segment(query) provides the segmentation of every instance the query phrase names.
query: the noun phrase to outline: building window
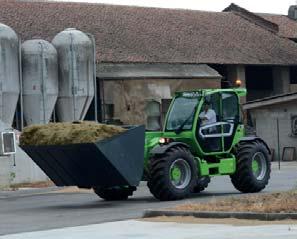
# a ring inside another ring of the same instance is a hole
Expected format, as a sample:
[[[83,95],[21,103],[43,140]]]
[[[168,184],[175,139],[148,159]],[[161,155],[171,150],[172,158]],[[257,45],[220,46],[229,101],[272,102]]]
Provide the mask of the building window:
[[[297,67],[290,67],[290,84],[297,84]]]
[[[105,114],[106,120],[108,120],[113,119],[114,115],[114,104],[105,104]]]
[[[146,110],[146,129],[150,131],[152,131],[161,130],[165,122],[166,115],[171,103],[172,99],[161,99],[161,103],[157,102],[159,101],[152,100],[148,101],[146,107],[145,112]]]
[[[292,132],[292,136],[297,136],[297,115],[295,115],[291,117],[291,124]]]
[[[161,102],[161,119],[162,125],[164,125],[166,117],[166,115],[170,106],[170,104],[172,100],[173,99],[162,99]]]
[[[147,102],[145,110],[146,114],[146,129],[149,131],[153,131],[160,130],[161,128],[161,109],[159,101],[151,100]]]

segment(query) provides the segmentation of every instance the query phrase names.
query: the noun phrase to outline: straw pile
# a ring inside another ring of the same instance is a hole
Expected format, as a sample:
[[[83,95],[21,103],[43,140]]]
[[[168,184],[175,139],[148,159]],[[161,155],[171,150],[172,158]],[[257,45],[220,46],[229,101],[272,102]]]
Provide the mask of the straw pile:
[[[126,131],[124,128],[112,125],[99,124],[94,122],[84,122],[80,122],[68,123],[52,123],[45,125],[34,125],[26,127],[23,131],[20,137],[20,145],[62,145],[69,144],[88,143],[97,142],[95,141],[106,139]]]

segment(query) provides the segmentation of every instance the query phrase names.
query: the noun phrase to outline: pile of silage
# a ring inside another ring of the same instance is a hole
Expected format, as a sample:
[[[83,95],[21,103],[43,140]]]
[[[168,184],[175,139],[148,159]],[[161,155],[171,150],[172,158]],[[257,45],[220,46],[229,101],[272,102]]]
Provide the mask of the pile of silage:
[[[95,142],[101,140],[106,139],[119,134],[127,130],[118,126],[102,124],[97,123],[93,122],[81,121],[82,122],[68,123],[50,123],[46,125],[34,125],[26,127],[23,131],[20,137],[20,145],[64,145],[68,144],[89,143]]]

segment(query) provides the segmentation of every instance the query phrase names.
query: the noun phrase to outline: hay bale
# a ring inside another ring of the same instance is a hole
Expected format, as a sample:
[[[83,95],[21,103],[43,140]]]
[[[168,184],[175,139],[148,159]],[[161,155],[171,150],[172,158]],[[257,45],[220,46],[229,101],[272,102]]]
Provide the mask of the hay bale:
[[[86,143],[90,143],[109,138],[113,136],[121,133],[127,130],[118,126],[101,124],[93,122],[82,121],[71,123],[70,122],[64,123],[50,123],[46,125],[34,125],[26,127],[23,131],[20,137],[20,145],[62,145],[71,144]]]

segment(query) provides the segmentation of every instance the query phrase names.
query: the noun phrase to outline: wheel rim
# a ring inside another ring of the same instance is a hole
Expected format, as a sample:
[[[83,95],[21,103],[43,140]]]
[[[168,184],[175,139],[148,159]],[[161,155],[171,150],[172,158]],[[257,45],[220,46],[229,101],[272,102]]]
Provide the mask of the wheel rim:
[[[182,189],[186,188],[189,184],[191,180],[191,170],[190,166],[188,162],[181,158],[177,158],[172,164],[169,171],[170,173],[170,179],[171,183],[175,188]]]
[[[253,156],[252,161],[252,169],[253,173],[257,180],[263,180],[266,174],[267,170],[266,158],[262,152],[258,152]]]

